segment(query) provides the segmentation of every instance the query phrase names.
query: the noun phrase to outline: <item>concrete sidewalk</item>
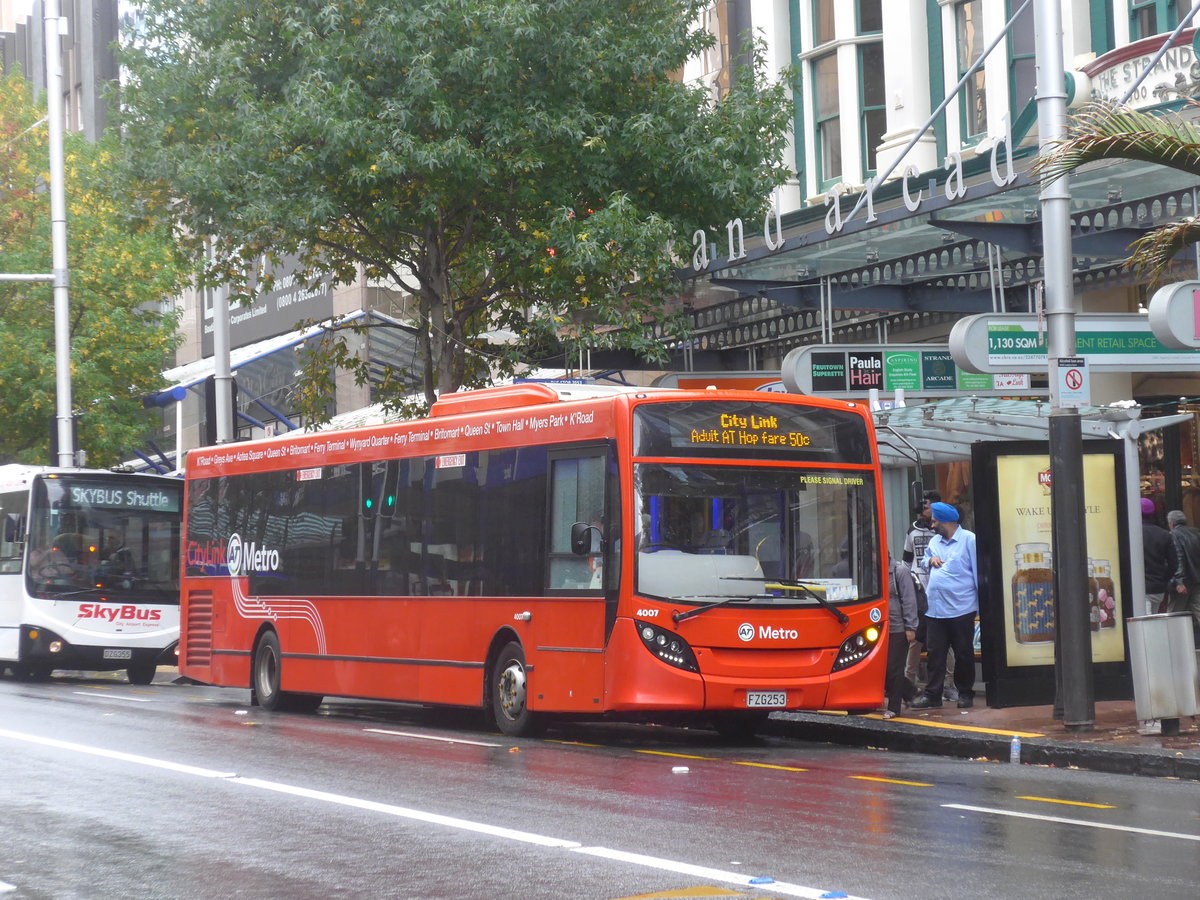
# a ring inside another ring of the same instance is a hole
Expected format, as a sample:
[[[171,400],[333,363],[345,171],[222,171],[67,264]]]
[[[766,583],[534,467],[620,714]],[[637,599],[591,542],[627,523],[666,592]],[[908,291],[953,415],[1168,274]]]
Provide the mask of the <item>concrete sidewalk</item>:
[[[1140,735],[1133,701],[1096,702],[1094,730],[1085,733],[1067,732],[1048,706],[995,709],[982,706],[982,695],[977,695],[975,708],[961,710],[951,701],[941,709],[905,711],[898,717],[885,721],[880,714],[854,715],[832,712],[774,712],[761,732],[833,743],[948,756],[1009,761],[1012,736],[1020,736],[1022,763],[1087,769],[1107,772],[1200,780],[1200,719],[1182,718],[1178,736]]]

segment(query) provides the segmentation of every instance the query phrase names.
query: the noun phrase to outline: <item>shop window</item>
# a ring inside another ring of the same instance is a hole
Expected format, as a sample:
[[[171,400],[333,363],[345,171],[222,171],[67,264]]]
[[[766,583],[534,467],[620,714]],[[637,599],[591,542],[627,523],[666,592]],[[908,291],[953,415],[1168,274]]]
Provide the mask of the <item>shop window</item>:
[[[1174,29],[1190,10],[1192,5],[1190,0],[1131,0],[1131,38],[1135,40],[1160,33],[1168,33]]]

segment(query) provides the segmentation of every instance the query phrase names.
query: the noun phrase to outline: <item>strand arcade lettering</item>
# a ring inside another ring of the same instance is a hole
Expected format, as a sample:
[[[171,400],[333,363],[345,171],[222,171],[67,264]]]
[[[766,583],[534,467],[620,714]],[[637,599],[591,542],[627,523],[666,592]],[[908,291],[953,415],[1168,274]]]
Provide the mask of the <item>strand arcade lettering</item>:
[[[1011,128],[1005,118],[1005,134],[995,140],[989,152],[989,169],[993,185],[1003,188],[1017,180],[1011,152],[1012,142]],[[928,179],[929,194],[923,188],[915,187],[915,181],[921,174],[915,165],[909,164],[900,172],[901,193],[905,209],[917,214],[936,187],[935,179]],[[962,152],[953,150],[945,159],[944,167],[947,171],[942,190],[946,199],[952,201],[965,200],[969,189],[965,181]],[[824,221],[825,232],[831,236],[842,231],[852,218],[844,214],[842,200],[850,193],[842,183],[831,188],[825,195],[825,205],[829,208]],[[782,230],[779,194],[775,191],[763,221],[764,246],[772,252],[784,249],[786,242]],[[716,238],[710,239],[705,229],[697,229],[693,235],[692,269],[697,272],[703,271],[718,261]],[[740,217],[726,222],[727,255],[725,261],[731,263],[746,257],[744,223]],[[874,194],[880,182],[876,177],[867,180],[861,204],[866,213],[864,221],[869,224],[878,218],[874,208]],[[1000,154],[1001,148],[1005,151],[1002,163]]]

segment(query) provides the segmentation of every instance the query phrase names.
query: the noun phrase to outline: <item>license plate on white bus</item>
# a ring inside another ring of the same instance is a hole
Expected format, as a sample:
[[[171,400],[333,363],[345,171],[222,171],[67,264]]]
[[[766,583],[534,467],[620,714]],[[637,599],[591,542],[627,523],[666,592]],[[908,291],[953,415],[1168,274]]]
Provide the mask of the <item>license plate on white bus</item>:
[[[102,658],[106,659],[117,660],[128,660],[132,658],[132,653],[131,649],[125,648],[107,648],[103,650]]]
[[[771,692],[761,691],[748,691],[746,696],[748,708],[785,708],[787,704],[787,695],[785,691],[775,691]]]

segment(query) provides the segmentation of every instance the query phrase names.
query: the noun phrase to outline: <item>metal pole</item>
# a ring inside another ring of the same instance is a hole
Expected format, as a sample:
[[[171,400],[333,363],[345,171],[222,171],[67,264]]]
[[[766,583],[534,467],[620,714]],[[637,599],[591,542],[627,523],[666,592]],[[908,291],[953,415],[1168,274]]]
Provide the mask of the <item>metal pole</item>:
[[[1056,609],[1056,681],[1065,727],[1071,731],[1092,731],[1095,719],[1089,607],[1081,422],[1076,408],[1063,408],[1058,376],[1058,360],[1076,354],[1069,191],[1065,177],[1042,187],[1040,200],[1042,218],[1051,410],[1048,429],[1051,479],[1051,501]],[[1061,11],[1058,0],[1035,0],[1035,18],[1039,139],[1040,153],[1066,133],[1066,108]]]
[[[232,442],[233,403],[232,398],[232,377],[230,359],[230,333],[228,289],[227,283],[223,282],[214,289],[214,407],[217,420],[215,431],[217,443],[222,444]],[[215,247],[212,257],[215,261]]]
[[[56,370],[56,422],[58,443],[57,464],[64,467],[73,466],[75,461],[73,441],[73,410],[71,386],[67,242],[63,139],[64,126],[62,63],[59,43],[60,25],[60,0],[46,0],[44,16],[45,49],[47,72],[47,98],[50,176],[55,352]]]

